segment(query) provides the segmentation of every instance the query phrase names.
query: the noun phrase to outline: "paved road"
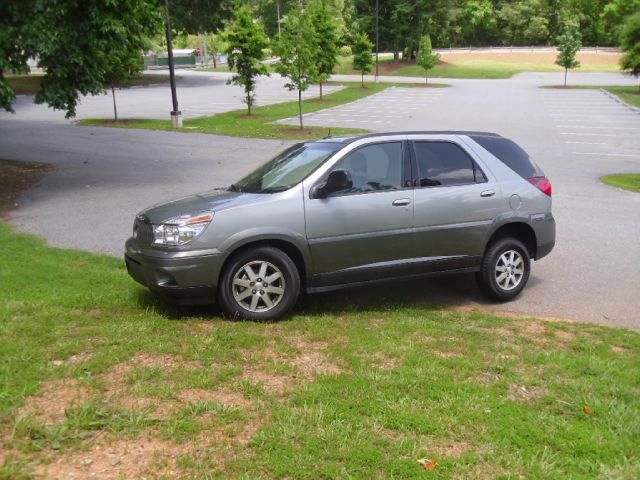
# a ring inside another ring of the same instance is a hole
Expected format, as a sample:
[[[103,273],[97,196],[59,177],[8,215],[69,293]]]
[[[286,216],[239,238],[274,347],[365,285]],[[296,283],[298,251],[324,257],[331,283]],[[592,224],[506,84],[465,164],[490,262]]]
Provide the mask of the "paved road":
[[[226,81],[234,74],[222,72],[199,72],[188,70],[179,70],[177,83],[179,107],[185,119],[245,108],[243,88],[233,85],[226,85]],[[120,118],[146,118],[169,119],[169,112],[172,108],[170,87],[167,83],[150,86],[116,89],[117,108]],[[0,111],[0,118],[8,118],[16,120],[70,123],[71,121],[64,118],[64,112],[51,110],[41,105],[35,105],[30,96],[19,96],[15,106],[16,114],[10,116]],[[288,90],[284,86],[286,82],[278,74],[271,77],[259,77],[256,89],[256,105],[262,105],[297,100],[297,92]],[[76,119],[91,118],[113,118],[113,101],[110,93],[82,98],[77,109]],[[319,87],[313,86],[303,94],[303,98],[315,97],[319,95]],[[330,93],[342,88],[338,86],[324,86],[323,93]],[[168,75],[167,71],[150,71],[155,75]]]
[[[559,74],[525,74],[510,80],[484,81],[456,80],[452,89],[434,90],[407,91],[404,102],[402,88],[364,101],[359,106],[369,114],[369,128],[376,130],[429,129],[477,129],[495,131],[519,141],[538,161],[554,184],[554,211],[558,224],[558,244],[553,254],[534,265],[529,286],[516,301],[496,308],[527,314],[576,319],[640,328],[640,196],[600,184],[599,176],[619,171],[640,172],[640,116],[599,91],[541,90],[536,85],[561,82]],[[67,123],[24,121],[19,114],[12,118],[0,115],[0,158],[46,161],[59,168],[23,197],[12,221],[22,230],[45,235],[53,245],[77,247],[119,255],[135,212],[152,203],[228,183],[278,151],[285,142],[226,138],[205,135],[101,129],[75,127]],[[408,289],[404,284],[391,288],[360,290],[344,298],[360,302],[360,296],[390,295],[402,300],[487,307],[469,275],[424,281],[424,287]],[[576,74],[575,83],[630,84],[626,78],[608,74],[592,75]],[[332,117],[331,124],[366,126],[358,116],[350,119],[342,106],[344,118]],[[390,114],[393,124],[372,123]],[[394,95],[393,101],[385,101],[385,95]],[[417,109],[407,110],[412,103]]]

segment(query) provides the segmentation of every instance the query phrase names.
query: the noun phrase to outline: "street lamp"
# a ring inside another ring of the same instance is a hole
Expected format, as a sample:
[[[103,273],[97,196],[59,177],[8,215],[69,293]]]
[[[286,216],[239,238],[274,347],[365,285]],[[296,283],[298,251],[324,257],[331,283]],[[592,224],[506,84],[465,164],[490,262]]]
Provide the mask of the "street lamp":
[[[376,33],[376,48],[375,71],[375,83],[379,83],[379,64],[378,60],[379,52],[379,0],[376,0],[376,27],[375,25]]]
[[[166,32],[170,78],[171,91],[172,95],[172,103],[173,109],[170,113],[171,119],[172,128],[183,128],[181,112],[178,109],[178,103],[176,90],[175,73],[174,61],[170,19],[169,10],[169,1],[165,0],[166,14],[167,17],[166,22]]]

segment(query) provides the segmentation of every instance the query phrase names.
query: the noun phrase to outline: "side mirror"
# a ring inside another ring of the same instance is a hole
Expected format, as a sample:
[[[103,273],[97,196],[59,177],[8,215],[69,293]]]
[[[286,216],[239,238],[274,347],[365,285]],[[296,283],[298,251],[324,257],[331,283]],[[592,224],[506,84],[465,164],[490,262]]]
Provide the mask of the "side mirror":
[[[331,194],[344,190],[351,189],[353,186],[353,182],[350,173],[345,170],[334,170],[328,175],[326,182],[314,186],[311,190],[311,198],[323,198]]]

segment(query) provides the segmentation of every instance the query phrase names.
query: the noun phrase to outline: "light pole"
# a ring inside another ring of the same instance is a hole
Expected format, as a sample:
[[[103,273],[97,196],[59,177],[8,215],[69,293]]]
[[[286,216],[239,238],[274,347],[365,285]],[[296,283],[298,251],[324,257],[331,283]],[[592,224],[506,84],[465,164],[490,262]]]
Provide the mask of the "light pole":
[[[172,128],[182,128],[182,118],[181,113],[178,109],[178,103],[176,90],[175,73],[171,29],[169,10],[169,1],[165,0],[166,13],[167,17],[166,22],[166,31],[168,55],[168,59],[170,75],[170,81],[172,97],[172,102],[173,110],[170,112]]]
[[[379,64],[378,60],[379,52],[379,0],[376,0],[376,23],[375,27],[376,33],[376,47],[375,70],[375,83],[379,83]]]

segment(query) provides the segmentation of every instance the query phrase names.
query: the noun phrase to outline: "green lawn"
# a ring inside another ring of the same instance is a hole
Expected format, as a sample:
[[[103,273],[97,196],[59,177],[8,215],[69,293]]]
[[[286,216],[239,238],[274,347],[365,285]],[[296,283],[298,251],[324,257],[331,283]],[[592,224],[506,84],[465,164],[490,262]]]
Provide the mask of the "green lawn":
[[[442,62],[429,71],[429,78],[462,78],[485,79],[500,79],[509,78],[515,74],[525,72],[554,71],[561,72],[563,69],[554,64],[552,60],[546,61],[539,61],[527,60],[527,53],[519,55],[524,59],[517,61],[494,60],[482,57],[481,53],[475,55],[471,54],[462,56],[452,55],[446,56],[446,62]],[[393,62],[391,58],[386,57],[379,60],[380,75],[408,76],[424,78],[425,74],[423,69],[412,62],[408,64],[397,62]],[[619,71],[617,64],[584,63],[577,71],[592,71],[615,72]],[[352,67],[352,57],[340,57],[339,63],[334,72],[338,74],[359,74]]]
[[[239,110],[184,121],[184,128],[175,131],[216,134],[242,137],[265,138],[302,139],[326,137],[329,133],[335,136],[362,133],[368,130],[331,127],[309,127],[301,131],[298,126],[277,124],[271,123],[278,120],[298,116],[298,105],[297,101],[283,103],[253,108],[251,116],[246,115],[246,110]],[[351,102],[379,92],[393,85],[389,83],[373,83],[365,84],[365,88],[361,88],[360,83],[344,83],[345,88],[331,94],[325,95],[322,101],[316,98],[303,101],[303,112],[308,113]],[[173,130],[169,120],[128,119],[116,122],[108,119],[87,119],[76,122],[80,125],[91,126],[102,126],[164,130]],[[446,86],[441,84],[434,84],[433,86]],[[405,88],[412,85],[402,84]]]
[[[640,174],[618,174],[614,175],[609,175],[602,178],[603,183],[609,185],[614,186],[631,191],[636,192],[640,192]]]
[[[639,392],[640,334],[636,331],[585,324],[502,317],[487,313],[459,311],[422,304],[419,295],[407,296],[392,288],[304,297],[294,316],[277,323],[227,321],[215,315],[212,308],[176,308],[155,297],[129,279],[121,259],[47,247],[41,239],[17,233],[0,221],[0,242],[4,254],[0,275],[0,359],[0,479],[53,478],[103,478],[224,478],[637,478],[640,474],[640,397]],[[426,471],[417,461],[424,458],[437,461],[435,471]]]
[[[539,88],[552,89],[604,89],[614,94],[627,103],[633,106],[640,108],[640,88],[635,86],[616,86],[582,85],[570,85],[570,84],[565,87],[561,85],[544,86]]]

